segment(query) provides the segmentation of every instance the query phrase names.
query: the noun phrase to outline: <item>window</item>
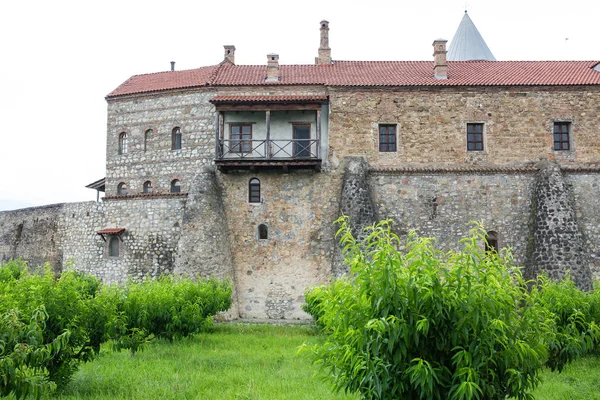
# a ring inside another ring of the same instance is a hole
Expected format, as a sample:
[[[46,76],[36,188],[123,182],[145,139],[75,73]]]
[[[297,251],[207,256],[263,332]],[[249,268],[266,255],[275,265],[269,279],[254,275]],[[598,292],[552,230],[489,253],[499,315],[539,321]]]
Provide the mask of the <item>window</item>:
[[[396,144],[397,143],[396,136],[396,125],[379,125],[379,152],[395,152],[397,147]]]
[[[124,132],[122,132],[119,136],[119,144],[118,153],[119,155],[126,154],[127,152],[127,134]]]
[[[230,140],[231,152],[238,153],[250,153],[252,150],[252,124],[230,124]]]
[[[493,251],[497,253],[498,251],[498,236],[496,232],[492,231],[491,231],[487,233],[486,237],[485,250],[488,251]]]
[[[146,131],[144,135],[144,151],[145,153],[148,149],[148,145],[153,135],[153,131],[154,130],[150,129]]]
[[[562,151],[566,150],[570,150],[570,132],[571,122],[554,122],[554,128],[553,132],[554,140],[554,150]]]
[[[151,181],[145,181],[143,185],[143,193],[152,193],[152,185]]]
[[[180,150],[182,147],[182,135],[181,130],[179,127],[175,127],[172,131],[172,150]]]
[[[108,255],[111,257],[118,257],[119,255],[119,239],[118,237],[113,235],[114,236],[110,236],[108,244]]]
[[[252,203],[261,203],[260,183],[259,179],[255,178],[252,178],[249,182],[249,202]]]
[[[176,179],[171,182],[171,185],[170,189],[171,193],[180,193],[181,191],[181,185],[179,180]]]
[[[268,229],[267,225],[263,224],[260,224],[258,227],[258,238],[262,240],[264,240],[268,239]]]
[[[483,133],[484,123],[467,123],[467,151],[483,151]]]
[[[127,184],[122,182],[118,185],[117,192],[117,194],[120,195],[127,195]]]

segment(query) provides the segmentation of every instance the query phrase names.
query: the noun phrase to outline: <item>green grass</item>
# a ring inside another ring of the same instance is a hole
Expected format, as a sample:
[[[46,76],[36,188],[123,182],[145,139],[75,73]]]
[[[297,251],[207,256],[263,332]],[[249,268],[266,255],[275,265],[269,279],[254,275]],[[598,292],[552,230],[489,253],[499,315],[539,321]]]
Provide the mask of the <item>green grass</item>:
[[[298,352],[298,347],[304,343],[318,340],[316,329],[310,326],[280,326],[233,324],[215,326],[210,333],[201,334],[172,344],[165,341],[156,341],[148,346],[146,350],[132,357],[128,352],[113,353],[105,347],[99,359],[82,366],[59,399],[237,399],[241,400],[276,399],[358,399],[358,396],[334,395],[329,389],[329,385],[313,378],[315,370]]]
[[[63,394],[53,398],[62,399],[132,399],[233,399],[237,400],[278,399],[350,399],[359,400],[359,396],[335,395],[329,390],[329,384],[314,378],[315,369],[296,351],[304,342],[313,343],[320,339],[314,327],[308,326],[279,326],[244,324],[216,325],[210,332],[173,343],[158,340],[150,344],[146,350],[131,357],[127,351],[115,353],[105,346],[99,359],[82,366]],[[548,370],[543,373],[543,384],[533,393],[536,400],[600,400],[600,358],[586,358],[569,365],[563,373],[553,373]]]

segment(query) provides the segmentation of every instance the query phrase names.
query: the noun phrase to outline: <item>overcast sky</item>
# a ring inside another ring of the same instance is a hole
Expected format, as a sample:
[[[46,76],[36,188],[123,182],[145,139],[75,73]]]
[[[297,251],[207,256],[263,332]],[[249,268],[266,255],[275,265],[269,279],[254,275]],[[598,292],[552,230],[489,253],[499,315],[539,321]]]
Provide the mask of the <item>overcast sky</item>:
[[[330,42],[333,60],[432,60],[432,40],[439,38],[452,39],[464,12],[465,0],[395,1],[372,0],[359,2],[318,0],[288,1],[189,1],[169,0],[119,1],[7,0],[0,4],[0,210],[64,202],[95,200],[95,191],[84,188],[90,183],[105,176],[106,132],[106,95],[132,75],[169,70],[171,61],[176,61],[176,70],[216,64],[223,59],[223,44],[236,45],[236,64],[266,64],[266,53],[278,52],[282,64],[313,64],[319,43],[319,22],[323,19],[330,21]],[[498,60],[600,60],[600,46],[597,41],[600,12],[599,0],[509,0],[499,1],[471,0],[466,3],[470,16]]]

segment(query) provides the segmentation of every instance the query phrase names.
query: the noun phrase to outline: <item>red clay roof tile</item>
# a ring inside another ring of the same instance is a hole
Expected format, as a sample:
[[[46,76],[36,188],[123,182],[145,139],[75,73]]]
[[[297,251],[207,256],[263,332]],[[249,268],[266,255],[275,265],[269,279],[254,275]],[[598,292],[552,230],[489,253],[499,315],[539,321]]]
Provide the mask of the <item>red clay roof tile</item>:
[[[241,103],[260,103],[269,102],[273,103],[288,102],[304,102],[327,101],[327,95],[283,95],[281,96],[217,96],[212,98],[209,102],[216,103],[226,103],[230,102]]]
[[[587,85],[600,85],[600,72],[593,69],[597,61],[448,61],[448,80],[438,80],[433,77],[433,62],[423,61],[376,62],[370,61],[336,61],[330,65],[280,65],[280,81],[265,82],[267,66],[245,65],[236,65],[226,62],[213,66],[183,71],[175,71],[133,76],[107,96],[107,98],[129,94],[202,86],[310,85],[391,87],[396,86],[522,86]]]
[[[118,234],[126,230],[124,229],[126,228],[106,228],[97,232],[97,234],[101,235],[102,234]]]

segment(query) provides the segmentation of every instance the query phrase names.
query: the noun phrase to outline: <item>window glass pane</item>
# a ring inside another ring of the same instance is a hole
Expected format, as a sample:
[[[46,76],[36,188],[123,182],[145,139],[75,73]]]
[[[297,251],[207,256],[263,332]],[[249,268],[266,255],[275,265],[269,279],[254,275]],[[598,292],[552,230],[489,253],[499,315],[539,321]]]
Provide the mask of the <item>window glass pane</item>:
[[[240,130],[241,126],[237,125],[232,125],[231,128],[231,133],[234,134],[239,134],[240,132]]]

